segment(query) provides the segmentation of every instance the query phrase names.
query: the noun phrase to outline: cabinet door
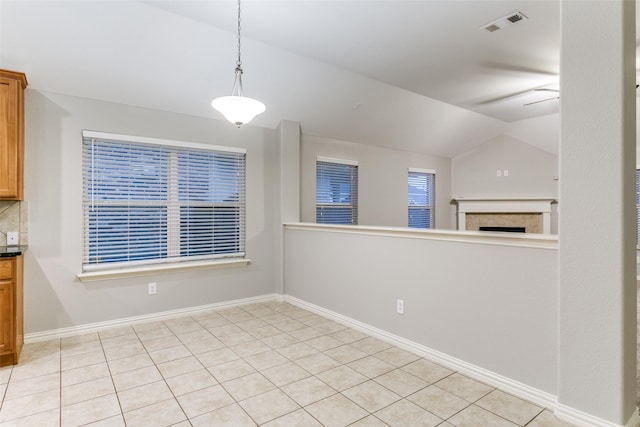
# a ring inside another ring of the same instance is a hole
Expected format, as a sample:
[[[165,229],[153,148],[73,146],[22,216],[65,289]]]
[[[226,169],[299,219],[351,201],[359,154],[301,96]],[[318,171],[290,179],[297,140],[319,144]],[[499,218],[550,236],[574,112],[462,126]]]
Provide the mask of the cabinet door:
[[[23,130],[23,95],[20,81],[0,76],[0,199],[11,199],[18,200],[22,199],[22,172]]]
[[[13,324],[14,320],[13,307],[13,281],[7,280],[0,280],[0,353],[5,353],[13,351]]]

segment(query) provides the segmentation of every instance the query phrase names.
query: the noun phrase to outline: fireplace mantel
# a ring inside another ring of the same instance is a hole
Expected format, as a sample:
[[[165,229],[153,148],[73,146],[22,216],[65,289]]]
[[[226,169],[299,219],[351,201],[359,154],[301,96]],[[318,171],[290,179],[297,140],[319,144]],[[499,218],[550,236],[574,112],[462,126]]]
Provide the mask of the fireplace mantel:
[[[499,198],[493,197],[475,198],[469,198],[459,197],[452,200],[457,206],[458,230],[466,230],[466,214],[471,213],[536,213],[542,215],[543,223],[543,233],[550,234],[551,230],[551,205],[556,202],[556,198],[550,197],[507,197]]]

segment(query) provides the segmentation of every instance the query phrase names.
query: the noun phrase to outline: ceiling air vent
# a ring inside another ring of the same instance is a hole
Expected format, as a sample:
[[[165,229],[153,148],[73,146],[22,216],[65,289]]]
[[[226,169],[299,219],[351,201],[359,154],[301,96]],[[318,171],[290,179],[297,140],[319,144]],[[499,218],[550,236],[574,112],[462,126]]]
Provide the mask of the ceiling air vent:
[[[512,15],[508,17],[507,16],[507,20],[511,22],[511,23],[515,23],[523,19],[523,15],[519,13],[516,13]]]
[[[516,11],[485,25],[480,28],[490,32],[494,32],[507,26],[509,26],[519,22],[525,19],[528,19],[526,15],[518,11]]]

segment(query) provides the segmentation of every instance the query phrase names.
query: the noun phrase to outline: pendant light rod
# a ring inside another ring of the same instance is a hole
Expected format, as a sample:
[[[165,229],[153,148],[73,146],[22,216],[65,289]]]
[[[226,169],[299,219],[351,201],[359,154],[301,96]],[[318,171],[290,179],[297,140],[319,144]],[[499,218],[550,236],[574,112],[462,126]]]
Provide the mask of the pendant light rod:
[[[235,72],[235,76],[234,85],[232,91],[232,96],[236,96],[243,97],[242,75],[243,73],[242,67],[241,52],[241,0],[238,0],[237,15],[237,58]]]
[[[238,127],[250,121],[257,115],[265,111],[265,107],[263,103],[254,99],[245,97],[243,92],[242,75],[243,73],[241,55],[241,0],[238,0],[237,17],[237,58],[235,70],[235,78],[231,96],[221,97],[217,98],[212,101],[212,107],[222,113],[226,119],[233,123]]]
[[[241,67],[242,63],[241,58],[241,0],[238,0],[237,17],[237,42],[238,58],[236,63],[237,67]]]

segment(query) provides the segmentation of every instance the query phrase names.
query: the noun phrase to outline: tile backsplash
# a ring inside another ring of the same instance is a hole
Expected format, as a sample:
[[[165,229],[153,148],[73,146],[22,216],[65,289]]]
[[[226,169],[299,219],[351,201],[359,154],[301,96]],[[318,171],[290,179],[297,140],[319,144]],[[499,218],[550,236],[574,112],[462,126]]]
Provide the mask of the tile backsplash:
[[[19,245],[28,245],[28,201],[0,201],[0,246],[6,246],[7,243],[6,238],[6,232],[15,231],[19,232]]]

